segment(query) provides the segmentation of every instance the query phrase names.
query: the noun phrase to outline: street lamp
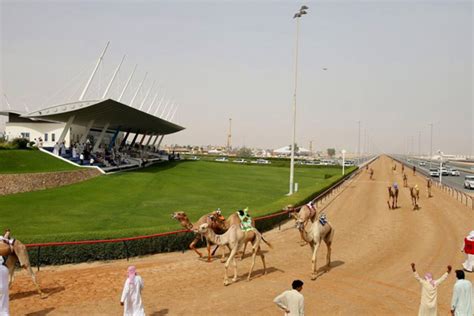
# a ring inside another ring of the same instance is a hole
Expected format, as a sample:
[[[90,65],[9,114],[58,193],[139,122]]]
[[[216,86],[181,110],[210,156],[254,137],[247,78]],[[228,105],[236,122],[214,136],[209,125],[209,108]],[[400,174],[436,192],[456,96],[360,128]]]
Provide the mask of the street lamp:
[[[294,192],[294,160],[296,137],[296,110],[297,82],[298,60],[298,49],[299,27],[299,20],[302,16],[307,14],[308,7],[304,5],[299,9],[299,11],[294,14],[293,19],[296,19],[296,42],[295,65],[295,80],[294,93],[293,116],[293,129],[291,150],[290,173],[289,187],[289,191],[288,195],[292,195]]]
[[[438,150],[440,162],[439,175],[439,183],[442,184],[442,160],[443,152],[440,150]]]
[[[342,154],[342,175],[346,174],[345,173],[345,156],[346,150],[343,149],[341,152]]]

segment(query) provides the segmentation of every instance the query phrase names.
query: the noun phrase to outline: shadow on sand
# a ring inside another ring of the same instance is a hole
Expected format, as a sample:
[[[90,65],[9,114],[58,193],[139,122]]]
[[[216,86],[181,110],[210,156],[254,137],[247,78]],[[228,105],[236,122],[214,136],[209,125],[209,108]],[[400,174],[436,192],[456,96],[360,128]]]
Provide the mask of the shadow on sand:
[[[48,308],[34,312],[26,314],[24,315],[29,316],[43,316],[47,315],[55,309],[56,308],[50,307],[52,308]]]
[[[168,315],[169,313],[169,309],[165,308],[163,309],[162,309],[158,311],[156,311],[150,314],[150,316],[159,316]]]
[[[30,291],[15,293],[10,295],[10,301],[17,300],[15,299],[20,299],[32,296],[37,295],[39,296],[38,292],[35,289],[34,291]],[[45,298],[46,298],[57,293],[64,291],[65,289],[64,287],[60,286],[61,287],[47,288],[43,288],[41,289],[45,295],[44,299]]]
[[[327,273],[333,269],[345,264],[345,262],[343,261],[337,260],[331,262],[330,267],[329,267],[326,265],[321,267],[317,269],[317,274],[316,279],[317,279]]]

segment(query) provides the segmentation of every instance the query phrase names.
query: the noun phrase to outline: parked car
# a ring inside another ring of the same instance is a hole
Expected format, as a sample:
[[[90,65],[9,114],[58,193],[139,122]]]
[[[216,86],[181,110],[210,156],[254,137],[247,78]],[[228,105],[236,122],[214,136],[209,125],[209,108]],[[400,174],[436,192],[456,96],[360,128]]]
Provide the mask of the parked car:
[[[215,161],[222,162],[228,162],[229,161],[228,158],[224,157],[219,157],[221,158],[216,158]]]
[[[186,159],[191,160],[196,160],[194,161],[199,160],[200,160],[200,157],[194,156],[192,156]]]
[[[474,189],[474,175],[467,175],[466,177],[465,175],[464,187],[468,189]]]
[[[444,176],[446,176],[450,175],[450,173],[447,168],[442,167],[440,171],[442,172],[440,173]]]
[[[311,166],[320,165],[320,162],[318,161],[307,161],[306,164],[307,165]]]
[[[265,159],[258,159],[254,161],[251,161],[251,163],[260,164],[271,164],[271,162]]]
[[[431,168],[429,171],[430,176],[433,177],[439,177],[440,174],[439,173],[438,169],[434,168]]]
[[[426,166],[426,162],[422,161],[420,163],[419,161],[419,166]]]
[[[241,158],[233,160],[234,163],[247,163],[247,161]]]
[[[456,169],[451,169],[450,171],[452,176],[460,176],[460,172]]]

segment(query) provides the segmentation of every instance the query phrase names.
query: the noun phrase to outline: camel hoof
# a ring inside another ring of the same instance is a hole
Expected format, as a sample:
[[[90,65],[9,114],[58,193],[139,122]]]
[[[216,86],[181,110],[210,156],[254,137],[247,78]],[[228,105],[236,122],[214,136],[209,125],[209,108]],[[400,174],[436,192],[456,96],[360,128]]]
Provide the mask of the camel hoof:
[[[224,282],[224,286],[228,286],[230,284],[228,280],[225,280]]]
[[[232,281],[235,282],[239,279],[237,278],[233,278]]]
[[[221,264],[222,263],[225,263],[227,261],[224,259],[220,259]]]
[[[311,280],[314,280],[312,281],[316,280],[317,276],[316,278],[316,275],[312,275],[311,278]]]

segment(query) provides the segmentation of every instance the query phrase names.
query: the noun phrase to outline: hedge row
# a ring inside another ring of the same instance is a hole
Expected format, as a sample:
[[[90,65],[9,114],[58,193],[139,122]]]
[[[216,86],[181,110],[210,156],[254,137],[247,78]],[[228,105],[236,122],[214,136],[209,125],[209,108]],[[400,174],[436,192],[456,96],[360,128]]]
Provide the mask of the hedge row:
[[[109,243],[70,245],[59,246],[33,247],[28,249],[31,263],[35,266],[42,265],[54,265],[85,262],[95,261],[99,260],[103,261],[121,259],[158,253],[181,251],[187,250],[189,245],[194,238],[194,233],[188,232],[144,239]],[[256,222],[256,228],[261,232],[267,231],[284,222],[289,219],[287,212],[273,217],[263,219]],[[311,196],[304,200],[301,204],[306,203],[328,189],[324,188],[315,193]],[[358,169],[354,169],[342,179],[330,184],[333,185],[337,182],[349,177],[349,176]],[[200,240],[198,247],[205,245]]]

